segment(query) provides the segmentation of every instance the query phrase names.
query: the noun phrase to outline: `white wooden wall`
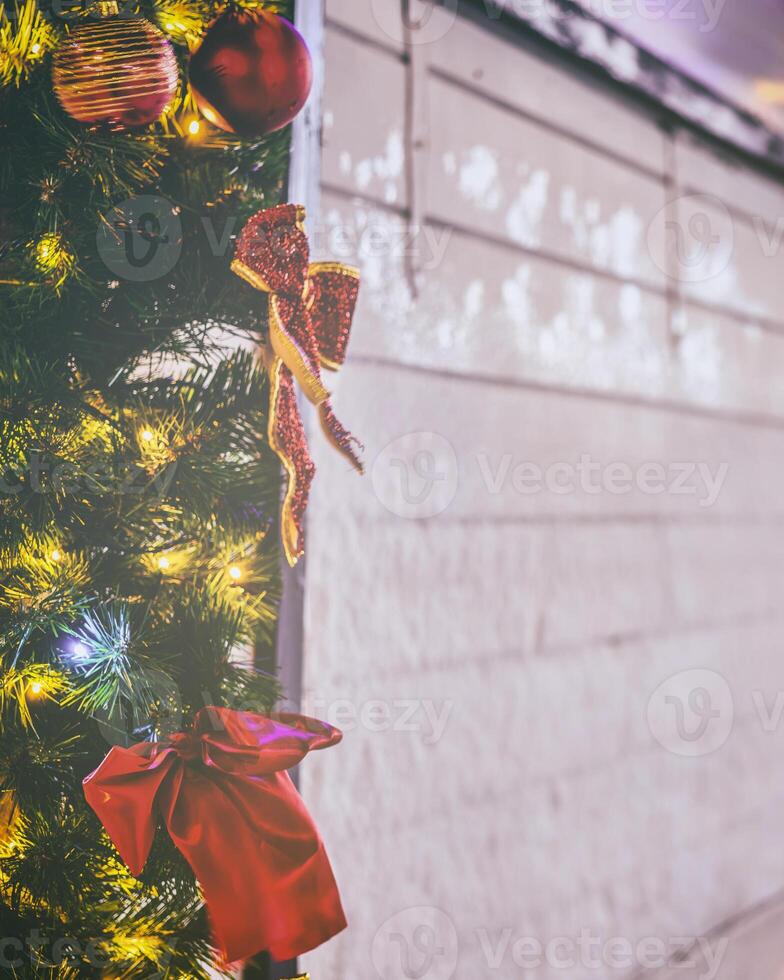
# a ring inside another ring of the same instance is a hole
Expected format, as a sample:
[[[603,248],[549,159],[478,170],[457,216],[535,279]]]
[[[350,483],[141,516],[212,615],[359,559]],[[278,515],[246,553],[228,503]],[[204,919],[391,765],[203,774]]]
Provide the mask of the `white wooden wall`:
[[[645,962],[617,966],[522,969],[512,956],[514,940],[591,936],[624,940],[693,938],[784,888],[782,708],[784,403],[784,189],[680,132],[668,133],[645,111],[494,30],[435,10],[427,28],[431,41],[405,47],[395,3],[328,0],[321,218],[315,234],[319,256],[355,261],[363,268],[362,294],[348,364],[332,383],[338,415],[365,441],[369,475],[359,480],[314,433],[318,473],[310,512],[306,577],[304,707],[345,727],[345,743],[302,766],[302,788],[323,829],[345,897],[350,929],[304,961],[316,980],[480,980],[484,978],[634,975]],[[627,467],[702,465],[727,476],[714,502],[692,477],[695,493],[629,491],[522,492],[514,467],[580,462]],[[414,254],[401,255],[407,228],[414,235]],[[500,964],[487,954],[508,936]]]

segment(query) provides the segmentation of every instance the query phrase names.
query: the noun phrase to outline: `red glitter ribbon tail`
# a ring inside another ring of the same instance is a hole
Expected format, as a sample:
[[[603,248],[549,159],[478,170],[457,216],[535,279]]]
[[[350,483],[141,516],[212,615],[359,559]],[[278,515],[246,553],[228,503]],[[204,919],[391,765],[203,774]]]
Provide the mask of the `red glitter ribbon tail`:
[[[329,401],[326,401],[319,406],[319,415],[322,428],[329,441],[352,465],[360,474],[364,474],[364,466],[359,456],[359,451],[364,449],[363,445],[344,427],[336,417]]]
[[[309,452],[304,427],[297,403],[292,374],[282,361],[276,359],[270,370],[270,413],[268,431],[270,444],[282,462],[286,473],[287,484],[281,508],[281,538],[287,561],[293,567],[304,552],[304,524],[310,489],[315,473],[315,466]]]
[[[364,470],[358,454],[360,444],[337,419],[329,403],[329,393],[322,381],[321,368],[337,370],[345,360],[359,288],[359,271],[337,262],[309,263],[310,249],[304,227],[304,209],[296,205],[283,205],[253,214],[240,235],[231,269],[258,290],[269,293],[269,346],[263,353],[271,384],[269,428],[269,443],[284,464],[288,481],[282,509],[282,538],[287,559],[292,566],[303,552],[305,511],[315,468],[306,443],[304,427],[297,404],[294,378],[310,402],[318,407],[321,424],[328,439],[360,474]]]
[[[270,300],[269,317],[270,341],[276,354],[292,373],[311,403],[319,405],[330,396],[322,381],[318,346],[307,304],[301,299],[292,300],[281,296],[273,295]]]

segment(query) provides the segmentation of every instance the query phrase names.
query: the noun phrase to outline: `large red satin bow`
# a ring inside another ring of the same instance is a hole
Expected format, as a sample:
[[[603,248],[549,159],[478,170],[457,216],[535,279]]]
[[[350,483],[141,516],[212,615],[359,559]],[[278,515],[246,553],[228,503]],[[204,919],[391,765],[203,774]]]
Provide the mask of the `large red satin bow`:
[[[259,290],[270,293],[269,312],[270,347],[266,357],[271,386],[269,429],[270,444],[281,459],[289,479],[282,512],[282,539],[288,562],[293,565],[303,552],[304,515],[315,468],[308,449],[292,378],[296,378],[309,400],[318,407],[321,424],[329,440],[362,473],[362,465],[355,450],[356,441],[334,416],[320,368],[336,370],[344,363],[359,286],[358,270],[339,263],[309,263],[309,244],[304,227],[305,209],[298,205],[286,204],[259,212],[250,218],[240,234],[232,266],[233,271]]]
[[[140,874],[148,857],[159,816],[163,820],[175,844],[189,862],[202,888],[215,938],[228,963],[241,960],[266,949],[276,960],[287,960],[321,944],[346,927],[346,923],[334,877],[320,836],[287,772],[311,750],[329,747],[342,739],[340,731],[324,723],[293,714],[273,718],[211,706],[198,712],[192,731],[172,735],[168,741],[112,748],[100,766],[84,780],[84,794],[133,874]]]

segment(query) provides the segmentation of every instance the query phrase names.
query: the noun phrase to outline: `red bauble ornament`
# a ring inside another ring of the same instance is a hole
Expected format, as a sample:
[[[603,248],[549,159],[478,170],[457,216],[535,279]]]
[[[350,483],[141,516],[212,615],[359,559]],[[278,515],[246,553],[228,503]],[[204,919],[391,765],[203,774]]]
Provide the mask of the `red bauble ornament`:
[[[244,11],[230,10],[220,15],[210,26],[190,61],[190,81],[198,106],[207,119],[222,129],[246,137],[259,137],[282,128],[296,116],[305,104],[312,85],[312,60],[304,39],[286,19],[268,11]]]
[[[74,28],[56,51],[53,62],[53,82],[56,95],[64,110],[77,121],[90,124],[105,123],[122,128],[145,126],[155,121],[177,93],[178,77],[177,62],[171,45],[160,31],[143,18],[122,18],[114,16]]]

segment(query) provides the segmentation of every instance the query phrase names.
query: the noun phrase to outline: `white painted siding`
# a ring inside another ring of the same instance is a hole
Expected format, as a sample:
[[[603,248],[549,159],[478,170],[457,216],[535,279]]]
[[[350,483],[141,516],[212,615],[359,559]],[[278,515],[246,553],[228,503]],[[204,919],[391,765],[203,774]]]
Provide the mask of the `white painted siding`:
[[[404,51],[401,24],[372,16],[384,5],[328,0],[322,203],[316,234],[318,256],[358,262],[364,281],[348,365],[332,382],[338,414],[365,443],[369,474],[360,481],[315,433],[312,442],[319,469],[309,517],[306,575],[304,707],[345,727],[344,746],[302,766],[303,791],[324,832],[351,919],[348,932],[304,959],[315,980],[422,980],[631,976],[640,971],[639,940],[696,937],[784,887],[779,812],[784,786],[777,692],[784,690],[781,539],[784,442],[784,316],[781,309],[783,188],[681,133],[669,133],[644,111],[485,26],[460,19],[441,32],[436,9],[427,25],[436,40]],[[581,933],[634,946],[633,961],[590,968],[579,953],[565,972],[551,959],[530,970],[514,960],[515,940],[575,941]],[[679,698],[692,734],[706,721],[704,740],[679,736],[675,705]],[[720,717],[689,715],[706,688]],[[701,467],[687,479],[694,493],[676,492],[682,464]],[[653,493],[648,477],[663,470],[668,489]]]

